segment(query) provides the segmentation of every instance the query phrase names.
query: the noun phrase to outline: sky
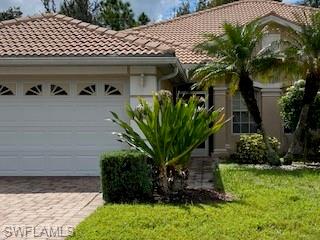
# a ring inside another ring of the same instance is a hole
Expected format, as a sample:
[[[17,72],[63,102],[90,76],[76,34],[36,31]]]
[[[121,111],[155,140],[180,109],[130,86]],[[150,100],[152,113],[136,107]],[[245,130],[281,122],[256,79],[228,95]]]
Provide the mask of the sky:
[[[178,5],[181,0],[126,0],[131,3],[133,9],[136,15],[140,14],[143,11],[147,13],[153,21],[156,21],[172,17],[172,10]],[[37,14],[43,12],[43,8],[42,5],[41,0],[0,0],[0,11],[6,10],[11,6],[19,6],[24,14],[25,15],[30,15]],[[56,0],[57,7],[64,0]],[[293,2],[296,0],[284,0],[284,2]],[[192,0],[195,1],[197,0]]]

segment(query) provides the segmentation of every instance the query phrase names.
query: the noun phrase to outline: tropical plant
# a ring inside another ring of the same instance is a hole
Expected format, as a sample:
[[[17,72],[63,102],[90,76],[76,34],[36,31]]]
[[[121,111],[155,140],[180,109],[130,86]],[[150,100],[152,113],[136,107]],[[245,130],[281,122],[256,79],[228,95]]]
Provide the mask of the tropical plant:
[[[197,81],[196,86],[208,88],[222,82],[230,82],[230,88],[231,92],[235,92],[235,90],[239,90],[244,100],[249,111],[257,125],[257,129],[262,135],[268,150],[268,162],[272,165],[280,165],[280,160],[278,155],[271,147],[263,125],[262,119],[255,95],[252,76],[266,72],[268,68],[278,62],[276,55],[272,50],[271,45],[257,52],[257,47],[263,36],[264,32],[256,21],[243,26],[226,23],[223,25],[224,33],[223,37],[212,34],[205,35],[206,41],[196,46],[196,50],[202,53],[206,54],[214,60],[199,66],[193,72],[193,79]]]
[[[159,177],[162,190],[165,194],[168,193],[168,186],[167,167],[170,166],[176,169],[183,169],[187,167],[193,150],[206,140],[210,135],[214,134],[222,128],[225,122],[224,117],[220,110],[213,111],[213,109],[207,110],[203,105],[200,99],[194,96],[187,101],[179,99],[175,104],[170,92],[166,91],[161,91],[153,95],[153,105],[150,106],[145,99],[139,98],[140,105],[135,109],[130,106],[127,107],[127,113],[131,121],[133,121],[139,130],[137,130],[125,121],[121,120],[116,113],[112,112],[113,118],[112,120],[125,131],[122,133],[118,133],[120,140],[127,143],[132,147],[148,155],[153,161],[154,165],[158,167],[160,172]]]
[[[284,159],[286,163],[290,164],[294,156],[302,154],[304,147],[305,134],[307,134],[309,130],[308,121],[309,111],[311,106],[315,101],[318,92],[320,88],[320,12],[309,15],[305,13],[303,17],[297,15],[297,20],[300,24],[302,30],[291,29],[288,34],[291,41],[287,42],[287,48],[283,51],[286,64],[291,66],[291,69],[295,69],[300,76],[305,80],[305,89],[302,101],[299,120],[293,135],[293,139],[290,147]]]

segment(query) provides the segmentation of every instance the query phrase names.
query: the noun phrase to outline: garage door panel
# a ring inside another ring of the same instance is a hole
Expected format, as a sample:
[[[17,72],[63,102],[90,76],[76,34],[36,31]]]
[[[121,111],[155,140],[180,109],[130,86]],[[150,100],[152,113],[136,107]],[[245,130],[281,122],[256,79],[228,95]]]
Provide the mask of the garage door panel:
[[[15,105],[11,106],[6,106],[0,105],[0,112],[3,114],[0,114],[0,124],[3,122],[17,122],[21,116],[21,112],[23,109],[19,106]]]
[[[53,147],[51,146],[57,147],[62,146],[62,147],[67,145],[70,146],[74,141],[74,136],[73,132],[69,129],[65,131],[60,130],[60,129],[56,131],[52,129],[51,129],[47,131],[46,138],[46,142],[49,146]]]
[[[73,171],[75,167],[75,163],[72,155],[67,156],[66,154],[62,154],[62,156],[58,156],[54,155],[52,156],[48,156],[48,160],[46,163],[46,170],[47,168],[49,172],[71,172]]]
[[[2,170],[3,171],[10,172],[15,172],[18,170],[17,167],[17,166],[21,165],[21,160],[14,152],[11,154],[1,154],[0,159],[0,174]]]
[[[34,172],[43,171],[45,168],[45,163],[44,159],[46,159],[46,156],[41,154],[42,153],[37,154],[36,152],[34,152],[27,154],[23,155],[20,164],[25,167],[23,167],[23,171],[29,172]]]
[[[44,139],[46,139],[46,131],[44,130],[32,130],[28,129],[30,130],[23,130],[21,134],[18,133],[18,144],[22,143],[21,144],[25,147],[27,148],[30,147],[36,147],[41,146],[41,147],[45,146],[46,143],[45,143]]]
[[[75,166],[76,171],[86,171],[99,172],[99,161],[98,156],[94,156],[90,155],[88,156],[84,155],[82,156],[77,156],[76,158],[77,166]]]
[[[17,132],[17,130],[11,130],[0,128],[0,148],[14,146],[16,146],[19,139]]]

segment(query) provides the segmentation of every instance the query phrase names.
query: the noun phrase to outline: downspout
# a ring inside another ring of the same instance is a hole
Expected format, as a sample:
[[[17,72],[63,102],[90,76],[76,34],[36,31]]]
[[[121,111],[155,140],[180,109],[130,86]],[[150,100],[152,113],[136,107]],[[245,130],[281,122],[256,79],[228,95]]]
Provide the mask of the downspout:
[[[157,85],[158,91],[161,90],[161,82],[167,80],[171,79],[177,76],[179,72],[179,67],[177,66],[176,65],[172,73],[169,74],[161,77],[160,79],[159,77],[158,83],[158,87]]]

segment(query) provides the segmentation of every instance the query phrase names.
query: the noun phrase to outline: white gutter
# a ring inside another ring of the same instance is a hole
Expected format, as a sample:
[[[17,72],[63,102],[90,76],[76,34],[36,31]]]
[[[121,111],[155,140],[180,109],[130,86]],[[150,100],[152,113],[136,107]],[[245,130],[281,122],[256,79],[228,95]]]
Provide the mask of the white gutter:
[[[84,65],[88,66],[107,65],[156,65],[181,64],[176,57],[156,57],[158,56],[150,57],[120,57],[115,57],[0,57],[0,66],[46,66],[50,65],[59,66],[69,66],[76,65],[74,66]]]
[[[159,77],[158,84],[158,90],[162,89],[161,88],[161,82],[167,80],[172,79],[178,75],[179,73],[179,68],[176,66],[173,71],[173,72],[170,73],[161,77],[160,79]]]

